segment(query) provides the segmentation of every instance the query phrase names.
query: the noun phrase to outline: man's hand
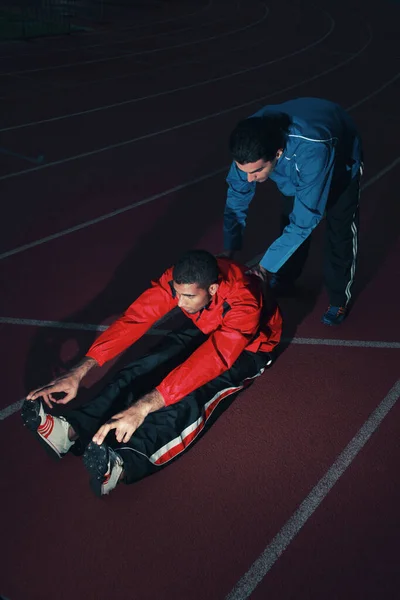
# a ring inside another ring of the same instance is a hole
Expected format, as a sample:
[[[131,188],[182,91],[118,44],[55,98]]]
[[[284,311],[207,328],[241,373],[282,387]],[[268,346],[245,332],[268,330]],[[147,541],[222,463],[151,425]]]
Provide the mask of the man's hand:
[[[124,443],[128,442],[132,435],[144,421],[148,413],[143,407],[135,405],[128,409],[115,415],[97,431],[92,440],[100,446],[110,431],[114,429],[117,442]]]
[[[65,374],[57,378],[45,385],[30,392],[27,396],[27,400],[34,400],[41,396],[46,405],[50,408],[52,408],[52,403],[61,404],[65,404],[76,397],[80,383],[85,374],[94,366],[98,364],[93,358],[85,357],[78,365]],[[63,393],[66,395],[61,399],[57,399],[52,395],[55,393]]]
[[[255,275],[261,280],[262,284],[263,291],[267,289],[268,287],[268,278],[269,274],[267,270],[259,264],[247,270],[246,274],[250,274]]]
[[[251,274],[256,276],[259,278],[261,286],[261,291],[263,298],[263,306],[265,314],[272,313],[272,311],[276,309],[276,300],[273,293],[273,288],[272,283],[274,275],[269,273],[265,268],[259,264],[254,267],[248,270],[245,274]]]
[[[157,390],[154,390],[144,396],[137,402],[126,410],[115,415],[106,423],[101,427],[93,437],[93,441],[99,445],[102,444],[107,435],[111,430],[115,430],[115,435],[118,442],[123,443],[127,443],[134,433],[142,424],[148,414],[165,406],[164,399]]]
[[[52,403],[61,404],[65,404],[76,397],[81,379],[74,373],[68,373],[55,379],[44,386],[31,391],[27,396],[27,400],[34,400],[41,396],[46,405],[50,408],[52,408]],[[61,393],[62,391],[66,395],[61,399],[57,400],[53,395],[55,393]]]

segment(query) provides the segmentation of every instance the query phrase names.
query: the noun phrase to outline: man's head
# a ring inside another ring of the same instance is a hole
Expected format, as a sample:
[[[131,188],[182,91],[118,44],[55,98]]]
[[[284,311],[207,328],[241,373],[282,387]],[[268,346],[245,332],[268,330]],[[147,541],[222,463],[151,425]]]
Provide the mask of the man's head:
[[[173,284],[178,301],[178,306],[190,314],[194,314],[206,306],[217,291],[219,286],[218,281],[219,271],[216,258],[208,252],[203,250],[193,250],[185,253],[176,263],[173,268]]]
[[[288,115],[271,115],[262,117],[252,117],[239,122],[230,137],[230,150],[233,158],[238,168],[246,174],[249,182],[262,182],[266,181],[282,154],[286,144],[286,137],[290,122]]]

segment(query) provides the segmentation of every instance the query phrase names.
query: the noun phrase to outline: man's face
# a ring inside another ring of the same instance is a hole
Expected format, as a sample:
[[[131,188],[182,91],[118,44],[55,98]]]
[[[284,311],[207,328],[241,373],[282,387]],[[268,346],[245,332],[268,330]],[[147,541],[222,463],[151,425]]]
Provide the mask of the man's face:
[[[218,288],[218,284],[212,284],[207,291],[196,284],[179,284],[174,281],[173,284],[178,302],[178,306],[190,314],[193,314],[199,311],[208,304]]]
[[[283,151],[279,149],[276,156],[273,161],[266,161],[261,159],[253,163],[240,164],[235,161],[235,163],[239,170],[247,174],[247,180],[250,182],[254,182],[254,181],[258,183],[265,182],[275,167],[277,162],[281,156]]]

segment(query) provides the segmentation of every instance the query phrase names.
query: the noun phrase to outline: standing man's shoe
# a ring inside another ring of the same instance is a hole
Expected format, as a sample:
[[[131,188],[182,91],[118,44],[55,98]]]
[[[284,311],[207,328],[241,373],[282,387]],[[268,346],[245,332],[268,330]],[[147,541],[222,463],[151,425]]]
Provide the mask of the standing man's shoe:
[[[53,457],[58,459],[68,452],[71,447],[75,442],[70,440],[68,434],[70,426],[68,422],[62,417],[57,417],[45,412],[41,400],[25,400],[23,404],[21,413],[22,419],[25,425],[35,436],[49,454]]]
[[[342,323],[346,316],[347,312],[345,307],[329,305],[328,309],[324,314],[321,320],[323,324],[331,326],[338,325]]]

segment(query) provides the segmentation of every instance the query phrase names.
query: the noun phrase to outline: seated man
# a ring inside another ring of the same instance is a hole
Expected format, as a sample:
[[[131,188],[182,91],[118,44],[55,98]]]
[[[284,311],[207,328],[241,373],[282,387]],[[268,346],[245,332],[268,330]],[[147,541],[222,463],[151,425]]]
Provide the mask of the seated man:
[[[282,323],[279,308],[264,310],[260,280],[254,275],[245,275],[246,268],[226,258],[217,259],[205,250],[195,250],[186,253],[139,297],[93,344],[82,361],[64,375],[44,386],[29,393],[22,409],[22,420],[48,451],[60,459],[79,439],[85,448],[83,459],[90,476],[92,490],[99,496],[110,493],[120,481],[131,483],[160,469],[187,449],[224,408],[237,392],[244,388],[272,362],[270,352],[280,341]],[[47,413],[44,404],[51,409],[53,404],[65,404],[75,397],[81,380],[90,369],[113,358],[133,344],[160,318],[177,306],[192,322],[191,327],[184,327],[167,335],[149,354],[135,361],[118,373],[96,398],[86,404],[68,412],[67,416],[57,417]],[[66,395],[58,401],[53,394],[61,392]]]

